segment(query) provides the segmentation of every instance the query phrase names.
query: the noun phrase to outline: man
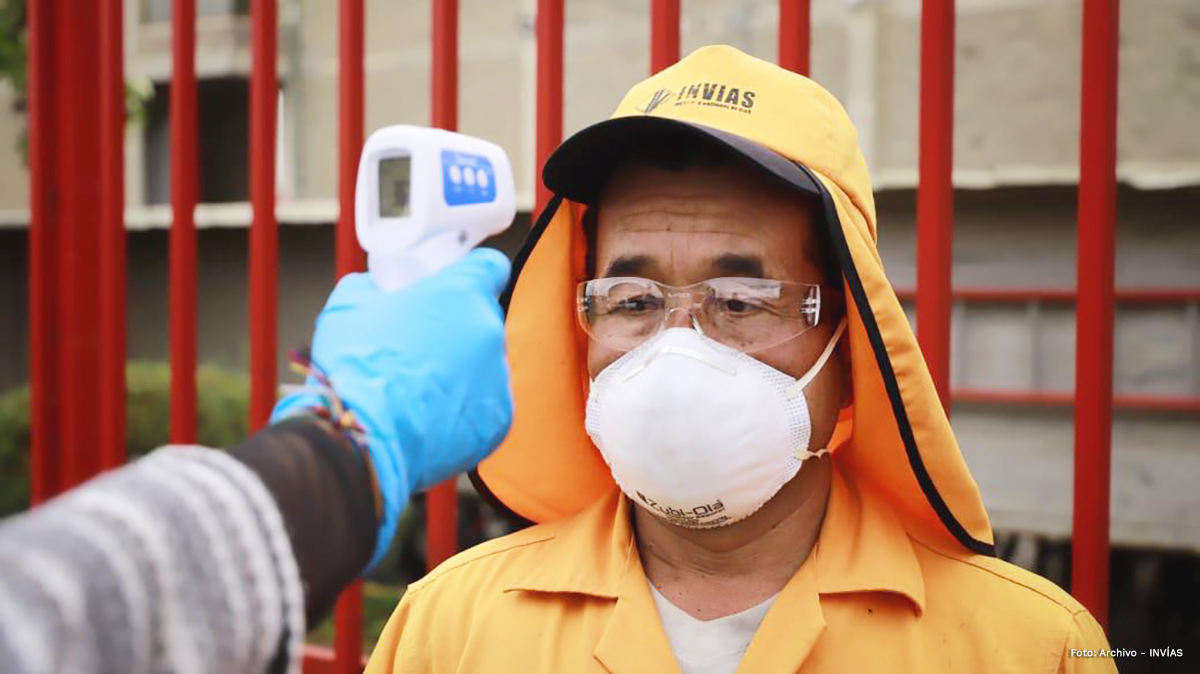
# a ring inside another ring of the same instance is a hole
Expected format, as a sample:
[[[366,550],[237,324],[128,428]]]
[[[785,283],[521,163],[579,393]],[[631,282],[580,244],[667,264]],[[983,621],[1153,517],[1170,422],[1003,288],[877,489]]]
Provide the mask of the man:
[[[611,119],[583,130],[565,142],[547,162],[543,180],[557,194],[516,263],[507,320],[516,414],[508,439],[478,470],[476,483],[502,506],[538,525],[464,552],[409,588],[376,647],[370,672],[843,672],[1038,672],[1113,671],[1112,660],[1073,658],[1073,649],[1104,649],[1106,637],[1087,611],[1053,584],[994,558],[990,525],[897,298],[881,267],[871,186],[853,128],[838,101],[814,82],[726,47],[707,47],[631,89]]]

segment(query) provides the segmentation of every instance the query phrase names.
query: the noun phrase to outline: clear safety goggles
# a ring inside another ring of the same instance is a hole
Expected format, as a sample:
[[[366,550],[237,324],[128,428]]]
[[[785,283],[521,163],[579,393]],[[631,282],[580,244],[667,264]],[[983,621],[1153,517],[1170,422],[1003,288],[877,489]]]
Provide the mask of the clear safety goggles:
[[[577,289],[577,312],[581,326],[589,336],[603,346],[622,351],[631,350],[662,330],[677,312],[690,319],[689,324],[706,336],[745,353],[763,350],[797,337],[818,324],[821,306],[820,285],[759,278],[735,277],[715,278],[687,286],[677,287],[638,277],[609,277],[582,282]]]

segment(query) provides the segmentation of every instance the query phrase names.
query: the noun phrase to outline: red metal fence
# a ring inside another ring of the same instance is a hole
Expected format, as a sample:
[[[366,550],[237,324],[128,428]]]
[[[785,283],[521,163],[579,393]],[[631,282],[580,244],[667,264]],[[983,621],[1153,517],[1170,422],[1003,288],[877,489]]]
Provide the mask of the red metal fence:
[[[29,3],[30,328],[33,425],[31,487],[35,503],[123,460],[125,365],[124,94],[122,52],[122,1],[77,2],[45,0]],[[1118,0],[1084,0],[1077,318],[1076,455],[1073,591],[1103,624],[1106,619],[1112,366],[1116,78]],[[955,0],[923,0],[921,46],[917,307],[921,342],[944,404],[948,404],[953,193],[951,186]],[[195,50],[196,0],[174,0],[172,13],[170,307],[171,437],[176,443],[196,440],[196,238],[194,211],[198,195]],[[276,68],[277,0],[251,1],[250,189],[253,212],[250,241],[251,426],[260,427],[269,415],[276,391],[277,224],[274,210],[278,86]],[[353,190],[359,150],[363,141],[364,0],[339,0],[338,199],[336,266],[339,275],[362,267],[363,257],[354,240]],[[563,97],[563,0],[537,0],[537,167],[561,140]],[[458,0],[432,0],[432,125],[456,128]],[[313,670],[356,671],[361,665],[361,593],[357,585],[338,603],[335,657],[314,648],[308,664]],[[805,75],[809,69],[809,0],[779,0],[779,62]],[[680,49],[680,0],[650,0],[650,72],[655,72],[678,60]],[[429,497],[429,563],[436,564],[454,552],[455,500],[452,484],[436,487]],[[540,210],[549,195],[539,186],[535,203]]]
[[[959,288],[952,289],[949,295],[951,302],[972,307],[993,308],[1007,306],[1044,307],[1077,305],[1078,294],[1073,290],[1042,288]],[[1075,405],[1075,396],[1069,391],[1045,390],[1016,390],[1004,388],[951,387],[949,393],[950,403],[975,403],[1049,407],[1071,407]],[[1115,289],[1114,295],[1115,304],[1129,309],[1153,307],[1200,311],[1200,289],[1172,288],[1140,288],[1136,289]],[[1200,396],[1176,393],[1129,393],[1113,392],[1111,405],[1117,409],[1142,412],[1173,412],[1200,414]],[[920,293],[910,288],[896,288],[897,294],[902,301],[916,303]]]
[[[953,233],[953,191],[952,180],[955,5],[954,0],[925,0],[922,7],[920,61],[919,151],[917,210],[917,315],[918,338],[936,389],[945,409],[949,412],[951,276]]]

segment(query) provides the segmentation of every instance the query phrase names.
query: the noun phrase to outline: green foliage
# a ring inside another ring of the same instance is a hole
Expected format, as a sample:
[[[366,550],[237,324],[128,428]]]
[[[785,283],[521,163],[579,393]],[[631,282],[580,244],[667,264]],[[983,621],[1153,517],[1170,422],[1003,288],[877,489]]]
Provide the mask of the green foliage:
[[[27,45],[25,0],[0,0],[0,81],[7,81],[14,90],[17,109],[24,109],[27,86]],[[17,149],[23,158],[27,157],[27,129],[23,128],[19,135]]]
[[[206,364],[197,371],[198,403],[197,434],[199,444],[214,447],[228,447],[245,437],[248,427],[248,382],[246,374]],[[133,361],[127,366],[127,444],[129,457],[137,457],[169,441],[169,368],[165,363]],[[27,385],[0,395],[0,516],[18,511],[28,504],[28,494],[30,421],[29,416],[30,393]]]
[[[127,122],[136,126],[144,127],[149,120],[149,103],[154,98],[155,92],[153,82],[148,78],[142,77],[126,79],[125,94],[125,102]]]
[[[197,437],[199,444],[215,447],[227,447],[244,438],[248,427],[248,380],[245,374],[206,364],[197,371],[198,402]],[[139,456],[169,441],[169,395],[170,379],[169,368],[165,363],[133,361],[127,367],[127,444],[131,458]]]
[[[24,110],[27,93],[27,80],[28,42],[26,26],[27,15],[26,8],[27,0],[0,0],[0,81],[7,81],[14,90],[17,110]],[[154,94],[153,84],[148,78],[137,78],[126,81],[125,98],[127,122],[143,127],[148,120],[148,105]],[[27,162],[27,127],[20,131],[17,150]]]
[[[23,386],[0,395],[0,517],[23,509],[28,504],[29,454],[29,414],[30,394],[28,386]]]
[[[367,654],[371,653],[388,620],[406,589],[406,584],[384,584],[367,581],[363,583],[363,623],[362,644],[363,652]],[[333,647],[334,627],[333,617],[329,616],[325,621],[311,628],[306,640],[309,643],[329,647]]]
[[[16,91],[23,94],[26,89],[26,65],[27,43],[25,31],[26,16],[25,7],[25,0],[0,0],[0,79],[9,80]]]

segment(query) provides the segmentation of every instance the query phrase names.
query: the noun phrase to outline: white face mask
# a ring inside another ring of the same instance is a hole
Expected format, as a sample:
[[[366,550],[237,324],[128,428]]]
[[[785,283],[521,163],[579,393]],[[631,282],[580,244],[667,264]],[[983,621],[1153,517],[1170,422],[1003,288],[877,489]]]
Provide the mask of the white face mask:
[[[592,382],[586,410],[586,430],[603,455],[618,485],[631,500],[668,522],[691,528],[712,528],[736,522],[756,512],[796,474],[804,460],[828,451],[809,452],[811,422],[803,391],[827,362],[846,325],[843,319],[813,367],[799,380],[688,328],[669,328],[609,364]]]

